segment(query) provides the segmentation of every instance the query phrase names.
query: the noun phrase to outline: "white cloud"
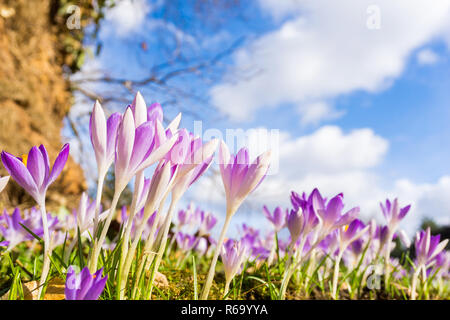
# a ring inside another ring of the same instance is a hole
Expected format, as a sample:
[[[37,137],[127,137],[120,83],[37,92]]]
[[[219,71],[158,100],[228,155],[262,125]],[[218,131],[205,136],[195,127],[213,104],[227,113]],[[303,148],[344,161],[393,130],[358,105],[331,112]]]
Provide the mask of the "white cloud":
[[[286,103],[302,104],[314,106],[317,101],[329,101],[338,96],[358,90],[376,92],[384,89],[390,85],[394,79],[400,76],[411,53],[431,40],[443,35],[449,18],[450,0],[436,0],[431,7],[428,2],[421,0],[378,0],[377,4],[380,10],[380,30],[372,30],[367,27],[367,8],[374,2],[366,0],[347,0],[327,2],[299,0],[283,2],[272,0],[261,0],[262,7],[277,18],[284,17],[288,19],[276,30],[263,35],[234,55],[234,66],[223,79],[233,78],[234,83],[224,82],[213,87],[210,92],[213,104],[221,111],[235,120],[242,121],[247,119],[259,108],[274,108]],[[230,76],[243,71],[253,75],[241,81]],[[319,121],[322,117],[327,117],[329,113],[323,112],[313,116],[314,121]],[[303,117],[311,117],[310,109],[304,108],[301,112]]]
[[[324,102],[314,102],[307,104],[303,104],[299,106],[299,112],[302,116],[300,122],[304,126],[312,124],[312,125],[316,125],[325,120],[333,120],[341,117],[345,112],[341,110],[340,112],[336,110],[330,105]]]
[[[143,24],[145,20],[146,16],[150,11],[152,7],[148,3],[146,0],[123,0],[118,2],[117,2],[116,6],[106,12],[106,20],[112,24],[113,30],[115,35],[121,37],[127,36],[130,32],[137,31]]]
[[[434,64],[439,61],[439,57],[438,54],[433,51],[429,49],[422,49],[424,50],[420,50],[417,54],[417,60],[419,64],[424,65],[430,65]]]
[[[420,184],[404,179],[388,182],[377,172],[377,168],[383,161],[389,146],[388,141],[377,135],[370,129],[360,129],[345,133],[338,126],[325,126],[308,135],[295,138],[284,132],[280,133],[278,152],[280,169],[277,174],[268,175],[265,180],[244,204],[238,215],[242,215],[240,222],[249,220],[257,226],[264,226],[266,221],[257,215],[264,203],[273,208],[278,205],[290,207],[289,197],[292,190],[300,193],[304,191],[309,193],[316,187],[326,196],[331,197],[343,191],[347,210],[358,205],[361,209],[361,215],[363,219],[375,218],[380,222],[384,223],[379,206],[380,202],[388,198],[398,197],[402,206],[412,203],[412,209],[401,226],[411,235],[415,232],[423,217],[432,217],[439,223],[450,223],[450,197],[450,177],[443,177],[435,183]],[[198,203],[219,213],[224,211],[224,190],[219,174],[210,179],[206,178],[201,179],[193,185],[188,197]],[[250,135],[261,134],[265,129],[259,128]],[[251,137],[247,141],[256,139]],[[264,150],[258,150],[256,154]]]

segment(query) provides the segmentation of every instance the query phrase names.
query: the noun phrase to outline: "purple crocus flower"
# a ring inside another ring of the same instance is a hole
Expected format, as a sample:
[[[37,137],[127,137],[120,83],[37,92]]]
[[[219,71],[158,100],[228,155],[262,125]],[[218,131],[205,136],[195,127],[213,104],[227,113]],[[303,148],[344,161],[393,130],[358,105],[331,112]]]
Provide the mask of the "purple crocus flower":
[[[22,225],[25,226],[38,236],[42,238],[43,230],[42,218],[39,211],[33,207],[31,210],[25,210],[23,219],[19,208],[15,208],[11,215],[9,215],[5,208],[4,213],[0,217],[0,234],[4,237],[4,241],[0,242],[0,246],[8,246],[8,251],[12,249],[22,242],[35,239]],[[58,223],[58,219],[47,213],[47,218],[49,222],[49,228],[54,229]]]
[[[274,227],[275,231],[277,233],[286,226],[286,222],[288,213],[288,210],[284,210],[280,207],[275,208],[275,209],[272,216],[271,212],[265,205],[263,208],[263,212],[267,219],[271,222]]]
[[[188,209],[186,210],[179,210],[178,213],[178,229],[181,229],[184,225],[188,224],[192,216],[192,212]]]
[[[209,232],[213,229],[217,222],[217,218],[211,213],[207,213],[206,214],[204,210],[200,211],[200,219],[201,223],[199,228],[198,230],[199,236],[203,236],[209,234]]]
[[[118,129],[115,158],[115,182],[116,190],[123,190],[135,174],[162,159],[175,142],[176,136],[166,140],[160,146],[156,146],[155,135],[159,135],[158,131],[163,131],[162,125],[157,121],[156,125],[152,122],[148,121],[136,127],[131,107],[128,107]]]
[[[226,144],[222,141],[220,146],[219,155],[219,163],[223,184],[224,184],[227,204],[227,215],[233,215],[248,195],[261,183],[268,171],[270,162],[271,152],[267,151],[259,156],[251,163],[249,158],[249,154],[247,148],[243,148],[238,151],[236,155],[231,155]]]
[[[416,236],[415,244],[417,264],[419,268],[420,267],[427,268],[434,263],[435,263],[436,257],[440,252],[444,250],[449,240],[447,239],[441,242],[440,241],[440,235],[431,236],[431,234],[429,226],[426,231],[420,231]]]
[[[320,220],[321,224],[321,237],[325,236],[334,230],[343,226],[347,225],[355,219],[359,214],[360,208],[356,207],[343,214],[342,213],[344,206],[342,199],[343,199],[343,193],[339,194],[333,198],[328,202],[322,197],[318,189],[314,189],[311,196],[312,200],[313,208],[315,212]]]
[[[21,216],[19,208],[15,208],[11,216],[7,213],[6,208],[1,218],[4,225],[0,224],[0,232],[5,239],[4,241],[0,242],[0,246],[4,246],[8,247],[8,251],[12,249],[16,246],[22,242],[29,240],[31,235],[20,225],[20,223],[24,224],[24,221]]]
[[[158,103],[153,103],[148,107],[147,112],[148,121],[155,121],[157,120],[162,123],[163,121],[163,111],[161,105]]]
[[[399,208],[399,207],[398,198],[394,199],[393,204],[388,198],[386,201],[384,206],[383,203],[379,203],[383,214],[388,223],[389,229],[390,227],[391,232],[395,232],[396,229],[398,224],[406,215],[410,210],[411,209],[411,205],[406,206],[402,208]]]
[[[65,296],[66,300],[97,300],[104,289],[107,279],[107,275],[102,278],[103,267],[92,275],[87,267],[83,268],[83,270],[77,275],[75,271],[72,266],[70,266],[67,273],[65,288]]]
[[[236,274],[240,273],[242,269],[242,265],[247,257],[249,248],[245,244],[241,242],[237,242],[230,239],[223,244],[221,252],[221,256],[224,267],[226,282],[225,291],[224,296],[227,293],[229,284]]]
[[[18,158],[2,150],[1,157],[2,161],[6,169],[16,182],[29,193],[40,206],[44,205],[47,188],[55,181],[65,166],[69,153],[69,144],[65,144],[62,148],[55,161],[52,170],[50,170],[50,164],[48,154],[44,146],[40,144],[39,148],[35,146],[30,149],[29,153],[21,158]]]
[[[349,227],[344,227],[340,229],[338,229],[338,233],[339,245],[341,251],[344,251],[347,247],[349,245],[354,241],[360,238],[370,227],[369,225],[366,226],[363,222],[358,219],[354,219],[348,226]]]
[[[106,120],[104,112],[99,102],[96,100],[90,119],[89,132],[91,141],[95,155],[100,178],[104,176],[113,162],[114,160],[117,133],[122,117],[121,113],[114,113]]]
[[[79,228],[81,236],[82,235],[93,227],[94,223],[95,212],[95,208],[96,204],[95,201],[90,201],[89,198],[85,192],[83,192],[77,210],[74,210],[73,212],[76,218],[77,224],[75,225]],[[101,221],[107,217],[109,211],[107,210],[100,215],[99,219]]]
[[[290,233],[292,242],[296,242],[301,236],[305,237],[319,224],[319,220],[314,212],[311,207],[304,207],[306,208],[300,212],[300,208],[296,210],[291,210],[287,217],[287,223],[288,229]]]
[[[427,270],[431,267],[436,264],[437,257],[445,248],[449,240],[447,239],[441,242],[440,241],[440,235],[431,236],[431,232],[429,226],[426,231],[421,231],[416,234],[415,246],[416,256],[415,267],[415,271],[412,278],[411,291],[410,297],[412,301],[416,299],[416,287],[418,277],[421,271],[423,275],[423,281],[426,281],[427,274]]]
[[[218,139],[213,139],[205,144],[200,137],[195,137],[184,129],[179,131],[179,137],[172,149],[168,152],[167,156],[177,169],[177,175],[176,175],[172,191],[172,197],[179,199],[194,182],[198,180],[203,173],[209,168],[212,162],[213,155],[217,147]]]
[[[208,244],[208,240],[206,238],[202,237],[200,239],[199,237],[194,249],[197,253],[202,256],[206,254],[208,250],[209,246]]]
[[[184,252],[188,252],[188,251],[192,250],[195,245],[197,241],[197,239],[195,236],[187,234],[183,234],[182,232],[178,232],[176,235],[176,239],[178,247],[179,248]]]

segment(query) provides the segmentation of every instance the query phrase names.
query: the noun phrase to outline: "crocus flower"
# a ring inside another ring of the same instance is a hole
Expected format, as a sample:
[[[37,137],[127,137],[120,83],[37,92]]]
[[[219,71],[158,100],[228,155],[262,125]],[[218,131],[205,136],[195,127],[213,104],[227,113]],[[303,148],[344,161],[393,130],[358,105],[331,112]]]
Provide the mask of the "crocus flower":
[[[131,108],[128,107],[118,130],[117,141],[117,146],[115,156],[115,184],[117,190],[123,190],[136,173],[146,168],[162,159],[175,142],[176,136],[166,140],[162,145],[155,147],[155,137],[158,133],[156,131],[163,131],[162,125],[157,121],[156,125],[152,122],[146,122],[136,127]]]
[[[287,217],[287,226],[291,236],[292,243],[295,243],[300,237],[302,234],[304,238],[319,224],[319,220],[314,212],[310,206],[306,207],[300,211],[300,207],[296,210],[291,210]]]
[[[288,211],[284,210],[280,207],[275,208],[275,209],[272,216],[271,212],[265,205],[263,208],[263,212],[265,216],[272,224],[275,230],[275,232],[278,232],[286,226],[286,221],[288,213]]]
[[[95,209],[95,201],[90,201],[89,198],[85,192],[83,192],[79,202],[78,210],[74,210],[74,214],[76,218],[77,223],[77,227],[78,227],[80,231],[80,235],[83,235],[87,231],[94,225]],[[107,210],[100,215],[100,221],[107,217],[109,211]]]
[[[87,267],[83,268],[83,270],[77,275],[75,271],[71,265],[68,270],[66,279],[65,288],[65,296],[66,300],[97,300],[104,289],[107,279],[107,275],[102,278],[103,267],[92,275]]]
[[[188,251],[192,250],[196,243],[197,238],[195,236],[187,234],[183,234],[182,232],[178,232],[176,235],[176,239],[178,247],[179,248],[184,252],[188,252]]]
[[[387,199],[384,206],[382,202],[380,205],[381,209],[384,216],[388,223],[389,228],[392,233],[396,230],[398,224],[406,215],[409,211],[411,207],[411,205],[406,206],[402,208],[399,208],[398,199],[394,199],[393,203],[388,199]]]
[[[122,117],[121,113],[114,113],[106,120],[104,112],[99,102],[96,100],[90,119],[89,132],[95,155],[98,169],[100,176],[105,175],[114,160],[116,141],[118,127],[119,127]]]
[[[343,227],[339,229],[338,230],[338,235],[339,247],[341,251],[343,251],[353,242],[358,239],[368,230],[370,226],[369,225],[365,226],[363,222],[358,219],[354,219],[348,226],[349,227]]]
[[[219,163],[223,184],[224,184],[227,204],[227,215],[233,215],[245,199],[261,182],[267,173],[269,168],[271,153],[269,150],[256,158],[254,162],[250,162],[247,148],[243,148],[238,151],[236,155],[231,155],[226,144],[222,141],[220,146],[219,155]]]
[[[18,158],[4,151],[1,154],[2,161],[6,169],[16,182],[30,194],[41,207],[45,201],[45,195],[48,187],[54,182],[61,172],[65,165],[69,154],[69,144],[65,144],[58,155],[54,163],[52,170],[50,170],[50,166],[48,154],[44,146],[40,144],[39,148],[35,146],[30,149],[29,153],[21,158]]]
[[[3,176],[5,177],[0,177],[0,192],[3,191],[3,190],[6,186],[9,180],[10,176]]]
[[[8,251],[12,249],[22,242],[35,239],[22,225],[26,226],[30,230],[39,237],[42,237],[43,231],[42,219],[39,211],[34,208],[31,210],[25,210],[23,219],[19,208],[15,208],[11,215],[9,215],[5,208],[4,213],[0,217],[0,234],[4,237],[4,241],[0,242],[0,246],[4,246],[8,247]],[[52,231],[58,222],[58,219],[48,214],[47,216],[49,223],[49,227]]]
[[[380,206],[383,214],[387,221],[387,231],[384,249],[385,269],[385,286],[387,287],[389,283],[389,277],[390,269],[389,265],[391,249],[391,242],[395,233],[399,223],[406,215],[410,211],[411,205],[405,207],[400,209],[398,199],[395,199],[392,204],[387,198],[385,205],[380,202]]]
[[[233,240],[228,240],[223,244],[221,252],[221,256],[224,268],[225,273],[226,283],[224,293],[224,297],[228,292],[230,283],[236,274],[241,273],[242,265],[247,257],[248,253],[248,247],[241,242],[237,242]]]
[[[0,232],[5,239],[4,241],[0,242],[0,246],[4,246],[8,247],[8,251],[12,249],[16,246],[22,242],[29,240],[31,236],[20,224],[20,223],[24,224],[24,221],[21,216],[19,208],[15,208],[11,216],[7,213],[6,209],[1,217],[2,221],[5,225],[0,224]]]
[[[187,189],[208,169],[212,162],[213,155],[217,147],[218,140],[216,138],[204,143],[200,137],[195,137],[184,129],[179,131],[179,138],[167,155],[175,166],[178,168],[178,172],[174,182],[172,193],[172,197],[178,198],[182,196]]]
[[[358,215],[360,210],[359,207],[356,207],[343,214],[342,213],[344,206],[342,199],[343,199],[343,194],[339,194],[327,202],[321,195],[318,189],[316,189],[311,193],[313,208],[319,219],[321,223],[321,237],[325,236],[334,230],[343,226],[347,225],[353,221]]]
[[[213,229],[217,222],[217,218],[211,213],[206,213],[202,210],[201,212],[200,210],[200,220],[201,222],[198,231],[199,236],[203,236],[206,235]]]
[[[179,210],[178,213],[178,229],[180,229],[189,222],[192,216],[192,212],[188,209],[186,210]]]
[[[335,261],[335,265],[333,281],[332,290],[332,296],[337,299],[337,286],[339,271],[339,265],[346,248],[347,248],[349,244],[361,237],[370,227],[369,225],[365,226],[360,220],[356,219],[350,223],[349,227],[342,227],[336,230],[339,252],[337,257]]]
[[[416,234],[415,246],[416,256],[415,270],[412,281],[411,290],[411,294],[410,296],[411,300],[415,300],[416,296],[416,289],[417,279],[421,271],[423,275],[423,280],[425,283],[427,274],[427,269],[436,264],[436,259],[439,253],[441,253],[445,248],[449,240],[447,239],[441,242],[440,241],[440,235],[431,236],[431,232],[429,226],[426,231],[421,231]]]
[[[202,237],[200,239],[199,237],[197,243],[195,246],[195,248],[194,248],[197,253],[202,256],[206,254],[209,246],[208,245],[208,241],[206,238]]]
[[[447,239],[441,242],[440,241],[440,235],[431,236],[430,228],[428,227],[426,231],[420,231],[416,236],[415,244],[417,263],[418,267],[422,267],[427,268],[435,262],[435,258],[440,252],[444,250],[449,240]]]

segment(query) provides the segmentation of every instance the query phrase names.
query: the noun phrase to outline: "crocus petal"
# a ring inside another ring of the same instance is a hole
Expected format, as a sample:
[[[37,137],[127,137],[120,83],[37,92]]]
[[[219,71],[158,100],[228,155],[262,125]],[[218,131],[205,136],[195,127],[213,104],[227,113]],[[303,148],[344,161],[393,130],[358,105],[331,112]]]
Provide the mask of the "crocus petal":
[[[167,127],[167,130],[169,130],[173,133],[176,132],[179,126],[181,119],[182,114],[180,112],[172,121]]]
[[[360,212],[360,208],[358,207],[354,207],[356,208],[351,209],[340,218],[338,220],[335,224],[334,227],[337,228],[350,224],[353,220],[357,218]]]
[[[130,174],[134,175],[136,171],[135,170],[143,161],[151,148],[154,136],[154,127],[152,122],[146,122],[141,125],[135,130],[135,137],[132,155],[130,159],[130,164],[129,162],[128,170]]]
[[[72,266],[71,265],[68,269],[66,277],[65,290],[65,299],[68,300],[76,300],[77,284],[77,276]]]
[[[55,161],[52,168],[48,181],[45,186],[47,186],[54,182],[59,175],[63,169],[67,161],[69,155],[69,151],[70,149],[69,144],[65,144],[62,148]]]
[[[107,123],[107,136],[106,159],[105,170],[107,170],[112,163],[114,159],[117,136],[117,131],[121,123],[122,119],[122,115],[119,113],[114,113],[108,118]]]
[[[42,143],[39,147],[39,149],[41,153],[44,160],[45,170],[45,179],[48,179],[50,172],[50,162],[49,158],[48,153],[44,145]]]
[[[27,168],[34,180],[36,184],[39,189],[42,187],[44,181],[45,175],[45,166],[43,157],[39,149],[35,146],[33,147],[32,147],[28,154],[27,167]]]
[[[142,124],[147,121],[147,109],[145,101],[143,97],[139,91],[138,91],[133,101],[131,106],[133,113],[136,127],[140,126]]]
[[[134,120],[131,109],[127,108],[124,116],[120,126],[119,127],[117,137],[117,144],[115,160],[115,164],[116,184],[128,183],[128,181],[121,181],[126,174],[132,154],[134,144],[135,136],[135,127]]]
[[[257,157],[253,163],[250,167],[247,173],[244,181],[239,191],[239,196],[247,195],[255,190],[260,183],[264,176],[266,175],[269,168],[271,156],[271,151],[269,150]]]
[[[96,101],[90,118],[89,130],[91,141],[95,154],[98,166],[100,167],[103,163],[105,161],[107,144],[107,125],[103,109],[98,101]]]
[[[85,297],[87,293],[91,287],[94,281],[94,280],[88,268],[86,266],[81,272],[79,276],[80,276],[81,279],[79,291],[78,289],[77,294],[77,300],[85,300]]]
[[[143,170],[157,162],[161,160],[173,146],[177,138],[177,134],[176,134],[171,137],[171,138],[166,140],[163,144],[153,151],[152,152],[139,166],[136,170],[137,171]]]
[[[154,103],[150,105],[147,110],[147,117],[148,121],[154,121],[158,120],[160,122],[164,121],[163,120],[163,111],[161,105],[158,103]]]
[[[409,205],[405,207],[401,209],[400,208],[399,219],[403,219],[409,211],[411,207],[411,205]]]
[[[18,159],[12,155],[4,151],[2,151],[1,158],[3,163],[6,169],[16,182],[23,188],[38,202],[42,200],[37,186],[34,180],[28,170],[22,162]]]

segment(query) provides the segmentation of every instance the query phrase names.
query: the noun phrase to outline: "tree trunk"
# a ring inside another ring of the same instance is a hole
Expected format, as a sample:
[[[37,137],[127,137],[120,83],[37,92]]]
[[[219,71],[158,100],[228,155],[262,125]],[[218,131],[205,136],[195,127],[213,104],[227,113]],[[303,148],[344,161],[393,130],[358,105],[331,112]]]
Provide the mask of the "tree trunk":
[[[32,146],[44,144],[48,151],[52,164],[63,144],[61,137],[63,121],[71,106],[73,99],[63,66],[66,58],[61,46],[61,28],[52,23],[55,1],[47,0],[32,1],[28,0],[0,0],[0,150],[5,150],[17,156],[27,153]],[[74,201],[86,187],[84,176],[79,165],[70,158],[61,175],[50,188],[47,195],[50,210],[62,205],[73,207]],[[14,206],[27,207],[33,202],[15,182],[10,182],[0,197],[0,202],[7,208]],[[6,170],[0,164],[0,176],[6,175]]]

